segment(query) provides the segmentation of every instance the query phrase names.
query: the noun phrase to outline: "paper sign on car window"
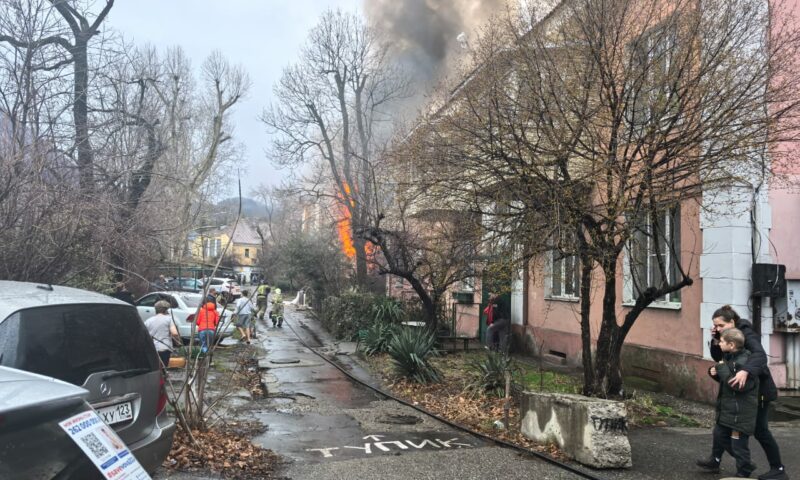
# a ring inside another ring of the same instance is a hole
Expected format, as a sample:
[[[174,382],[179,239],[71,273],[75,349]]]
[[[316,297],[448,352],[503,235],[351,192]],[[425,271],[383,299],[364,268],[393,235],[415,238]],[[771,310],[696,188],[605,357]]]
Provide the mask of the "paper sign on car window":
[[[59,423],[62,428],[96,466],[106,479],[119,480],[150,480],[150,477],[124,443],[110,427],[104,423],[94,411],[86,411],[78,414]]]

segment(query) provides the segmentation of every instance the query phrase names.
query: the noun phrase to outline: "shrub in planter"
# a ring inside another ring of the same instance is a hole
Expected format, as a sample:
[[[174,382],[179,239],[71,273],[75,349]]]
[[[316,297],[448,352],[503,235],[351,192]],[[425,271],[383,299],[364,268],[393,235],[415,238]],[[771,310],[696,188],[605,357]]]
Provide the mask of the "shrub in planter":
[[[419,383],[439,382],[441,378],[440,374],[429,362],[428,358],[438,354],[435,348],[436,337],[426,328],[401,328],[394,336],[388,344],[388,352],[391,358],[396,372],[400,375]]]

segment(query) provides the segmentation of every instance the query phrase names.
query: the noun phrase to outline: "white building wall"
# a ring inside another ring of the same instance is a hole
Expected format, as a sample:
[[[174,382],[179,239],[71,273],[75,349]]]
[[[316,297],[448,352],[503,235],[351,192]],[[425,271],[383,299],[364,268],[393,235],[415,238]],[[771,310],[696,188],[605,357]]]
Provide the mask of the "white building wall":
[[[744,318],[752,319],[751,274],[753,259],[753,241],[756,249],[756,263],[772,263],[768,248],[771,223],[771,215],[766,187],[762,187],[757,194],[751,186],[736,186],[721,190],[705,193],[703,197],[700,221],[703,239],[703,248],[700,260],[700,277],[703,284],[700,326],[703,330],[704,356],[710,358],[709,352],[710,332],[713,311],[724,305],[730,305]],[[768,299],[763,299],[762,304],[762,344],[769,356],[769,336],[772,332],[772,314]]]

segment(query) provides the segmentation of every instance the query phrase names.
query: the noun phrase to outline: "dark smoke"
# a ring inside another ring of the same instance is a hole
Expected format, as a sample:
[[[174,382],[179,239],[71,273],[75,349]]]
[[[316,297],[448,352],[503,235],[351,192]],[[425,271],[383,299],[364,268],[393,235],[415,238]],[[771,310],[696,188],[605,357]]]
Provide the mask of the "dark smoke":
[[[370,23],[385,35],[393,49],[392,53],[396,61],[413,78],[417,93],[411,103],[417,103],[423,94],[446,75],[452,72],[459,62],[467,56],[458,37],[462,32],[466,33],[467,40],[474,39],[478,28],[494,14],[504,8],[505,0],[364,0],[364,9]]]

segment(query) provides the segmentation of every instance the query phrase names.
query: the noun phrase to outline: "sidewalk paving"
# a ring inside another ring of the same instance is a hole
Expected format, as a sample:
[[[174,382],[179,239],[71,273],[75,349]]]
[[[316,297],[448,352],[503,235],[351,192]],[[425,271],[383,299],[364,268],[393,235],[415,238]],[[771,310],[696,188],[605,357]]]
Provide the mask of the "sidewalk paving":
[[[708,480],[731,477],[735,474],[735,465],[733,459],[727,454],[723,457],[721,474],[714,474],[701,471],[695,464],[696,459],[709,455],[711,444],[711,430],[704,428],[649,427],[651,428],[636,428],[629,431],[629,439],[632,447],[633,465],[632,469],[609,471],[596,471],[597,475],[603,478],[625,480],[656,480],[693,479]],[[792,478],[800,479],[800,424],[782,423],[770,427],[780,447],[787,474]],[[770,470],[763,451],[755,439],[751,439],[750,446],[752,457],[758,468],[751,479]]]

